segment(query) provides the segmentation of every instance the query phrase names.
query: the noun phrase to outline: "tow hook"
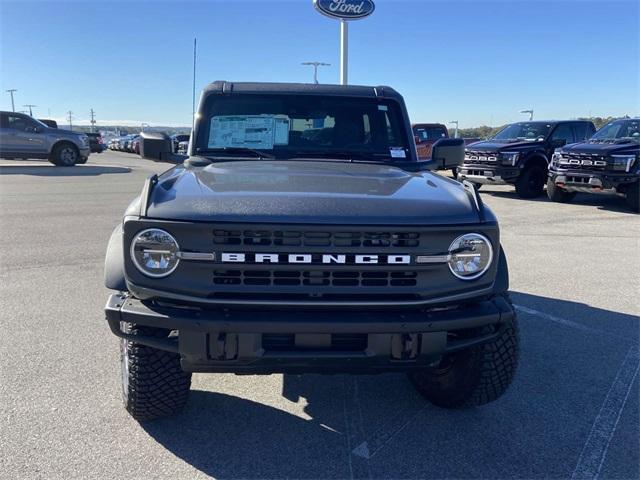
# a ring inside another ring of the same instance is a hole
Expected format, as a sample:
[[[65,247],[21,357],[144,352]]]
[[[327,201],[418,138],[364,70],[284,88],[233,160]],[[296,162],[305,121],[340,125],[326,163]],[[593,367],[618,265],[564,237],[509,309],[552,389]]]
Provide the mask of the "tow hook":
[[[396,360],[411,360],[416,359],[420,350],[420,335],[413,333],[403,333],[401,334],[393,335],[391,341],[391,357]]]
[[[211,357],[217,360],[233,360],[237,358],[238,352],[238,338],[237,334],[229,334],[221,332],[216,335],[218,336],[211,339],[211,351],[210,353]]]

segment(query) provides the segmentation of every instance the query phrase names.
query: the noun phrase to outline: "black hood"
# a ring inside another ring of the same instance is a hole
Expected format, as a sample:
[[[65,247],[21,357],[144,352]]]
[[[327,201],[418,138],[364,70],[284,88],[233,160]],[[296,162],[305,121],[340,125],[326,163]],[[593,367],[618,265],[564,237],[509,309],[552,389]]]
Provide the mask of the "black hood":
[[[545,144],[541,141],[517,141],[509,142],[494,140],[487,140],[485,141],[475,142],[466,147],[467,150],[476,151],[518,151],[536,148]]]
[[[587,142],[573,144],[564,146],[560,151],[566,153],[588,154],[605,156],[606,155],[640,152],[640,144],[635,142],[619,143],[609,143],[591,142],[587,141]]]
[[[389,165],[361,164],[340,162],[276,161],[235,161],[215,163],[204,167],[178,166],[163,175],[152,192],[147,211],[147,217],[168,220],[268,223],[426,225],[478,223],[480,219],[475,202],[460,183],[429,172],[411,173]]]

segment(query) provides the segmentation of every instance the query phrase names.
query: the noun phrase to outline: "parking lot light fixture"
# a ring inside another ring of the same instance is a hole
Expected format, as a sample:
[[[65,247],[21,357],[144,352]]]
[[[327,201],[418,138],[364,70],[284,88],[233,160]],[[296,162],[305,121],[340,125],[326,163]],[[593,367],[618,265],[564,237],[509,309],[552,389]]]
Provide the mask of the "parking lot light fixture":
[[[527,114],[529,114],[529,121],[532,121],[533,119],[533,115],[534,111],[533,109],[529,109],[527,110],[521,110],[520,113]]]
[[[309,66],[313,66],[314,68],[314,83],[316,84],[320,83],[318,81],[317,73],[318,71],[318,67],[323,66],[328,66],[332,65],[328,63],[313,61],[315,62],[302,62],[301,65]]]
[[[37,107],[37,105],[31,104],[25,104],[27,105],[23,105],[23,107],[28,107],[29,109],[29,114],[32,118],[33,116],[32,109],[33,107]]]

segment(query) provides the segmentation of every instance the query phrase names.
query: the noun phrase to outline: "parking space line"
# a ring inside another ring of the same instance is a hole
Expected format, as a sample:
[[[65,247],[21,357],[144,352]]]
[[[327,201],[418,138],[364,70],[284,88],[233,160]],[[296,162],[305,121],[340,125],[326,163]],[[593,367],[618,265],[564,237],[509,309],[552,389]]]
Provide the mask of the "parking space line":
[[[361,408],[359,396],[359,388],[357,376],[346,376],[344,379],[344,415],[348,460],[350,472],[350,477],[352,480],[365,478],[372,479],[372,474],[368,457],[355,454],[351,447],[359,442],[357,441],[364,437]]]
[[[637,345],[637,341],[631,338],[616,334],[609,331],[593,328],[574,321],[559,317],[520,305],[514,305],[514,308],[519,312],[535,316],[578,330],[602,336],[603,335],[610,337],[632,342]]]
[[[629,350],[606,396],[595,420],[572,475],[571,480],[586,479],[598,479],[607,454],[608,449],[629,396],[634,382],[640,369],[640,354],[637,346],[633,346]]]

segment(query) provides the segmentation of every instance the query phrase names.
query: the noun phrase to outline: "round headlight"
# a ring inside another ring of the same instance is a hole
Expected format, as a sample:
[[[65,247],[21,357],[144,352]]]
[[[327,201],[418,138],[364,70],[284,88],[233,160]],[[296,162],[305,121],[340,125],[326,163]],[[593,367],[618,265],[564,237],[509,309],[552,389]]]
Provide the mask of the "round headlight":
[[[145,275],[156,278],[170,275],[175,269],[179,262],[178,254],[179,248],[178,244],[174,238],[168,232],[158,229],[147,229],[137,233],[131,244],[130,255],[135,266]]]
[[[490,266],[493,256],[493,250],[490,241],[482,235],[474,233],[470,233],[461,236],[455,239],[449,247],[450,257],[448,264],[451,271],[456,277],[465,280],[472,280],[477,278],[484,274]]]

